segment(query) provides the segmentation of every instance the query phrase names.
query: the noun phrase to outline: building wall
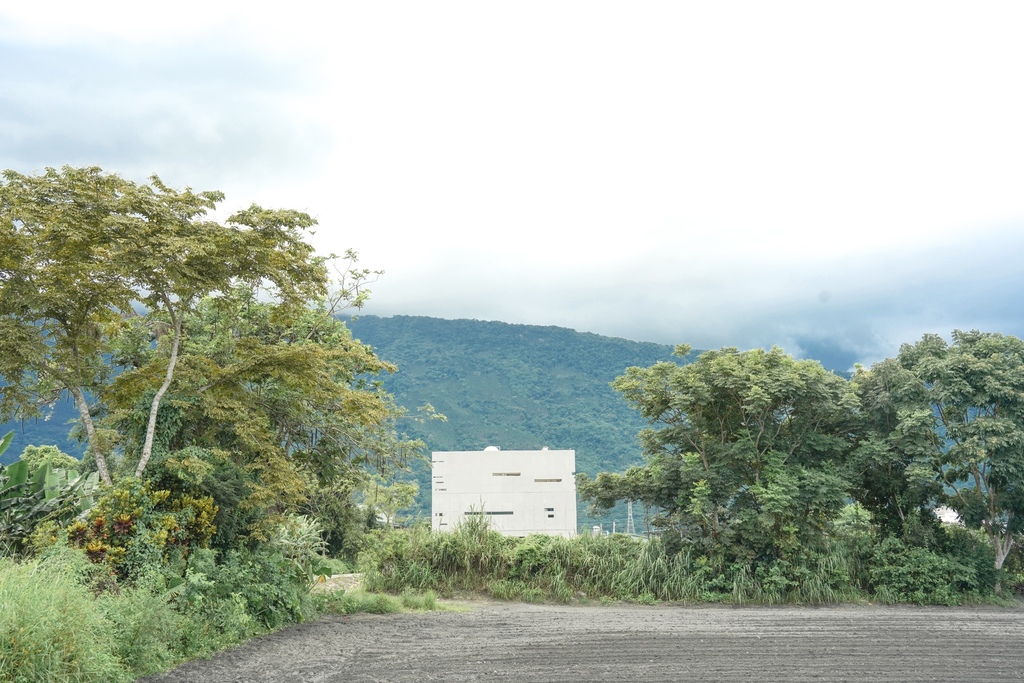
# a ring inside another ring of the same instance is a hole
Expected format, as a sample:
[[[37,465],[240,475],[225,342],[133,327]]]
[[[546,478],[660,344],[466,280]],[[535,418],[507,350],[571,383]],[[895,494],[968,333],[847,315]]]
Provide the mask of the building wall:
[[[479,451],[436,452],[432,453],[432,528],[436,530],[451,530],[462,520],[473,514],[485,514],[494,529],[507,535],[522,536],[532,533],[568,536],[576,535],[575,450],[510,451],[486,450]]]

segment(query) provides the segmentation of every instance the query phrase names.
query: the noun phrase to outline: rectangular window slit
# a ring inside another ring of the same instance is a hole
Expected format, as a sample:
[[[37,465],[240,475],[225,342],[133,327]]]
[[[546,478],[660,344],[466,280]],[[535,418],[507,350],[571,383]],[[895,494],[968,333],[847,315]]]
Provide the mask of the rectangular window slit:
[[[535,483],[557,483],[563,480],[560,478],[534,478]]]
[[[516,477],[521,476],[521,472],[496,472],[491,476],[502,477]]]

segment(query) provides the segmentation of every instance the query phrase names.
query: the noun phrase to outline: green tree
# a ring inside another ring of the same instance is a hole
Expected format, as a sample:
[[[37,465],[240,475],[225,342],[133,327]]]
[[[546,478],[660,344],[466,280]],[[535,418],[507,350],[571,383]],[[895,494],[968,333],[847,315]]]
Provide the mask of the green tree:
[[[944,485],[946,502],[958,512],[967,526],[984,529],[993,548],[995,569],[1001,569],[1014,544],[1014,538],[1024,523],[1024,341],[1012,336],[974,331],[967,332],[956,330],[950,344],[937,335],[927,334],[918,343],[902,346],[898,357],[899,365],[915,377],[914,389],[897,397],[900,419],[899,430],[926,438],[926,452],[935,478]]]
[[[385,523],[389,526],[394,526],[397,522],[399,512],[413,506],[419,491],[418,484],[414,481],[396,481],[388,484],[380,477],[374,477],[367,489],[365,497],[367,503],[384,515]]]
[[[27,176],[5,170],[0,188],[0,374],[5,384],[0,402],[0,414],[5,419],[38,417],[41,407],[53,404],[65,390],[71,394],[103,482],[110,483],[107,460],[112,444],[111,434],[96,430],[87,395],[96,395],[109,378],[111,369],[104,356],[108,349],[106,343],[131,307],[133,292],[126,276],[114,267],[112,257],[118,246],[131,239],[131,220],[117,220],[127,214],[122,201],[133,191],[133,184],[95,169],[47,169],[42,176]]]
[[[648,368],[630,368],[612,384],[651,425],[639,434],[647,464],[629,469],[624,475],[602,474],[595,481],[581,480],[581,496],[606,508],[619,499],[637,500],[660,511],[653,523],[685,544],[721,558],[743,561],[773,561],[819,545],[833,518],[844,503],[848,484],[838,473],[852,446],[856,401],[845,380],[824,370],[816,361],[796,361],[778,349],[741,352],[728,348],[704,353],[689,365],[662,362]],[[675,352],[682,358],[691,349],[681,345]]]
[[[63,168],[32,177],[5,170],[0,191],[0,374],[6,384],[0,404],[0,417],[34,417],[66,391],[73,396],[85,435],[103,481],[111,483],[107,460],[117,435],[97,428],[93,417],[103,411],[104,389],[115,373],[112,361],[125,362],[123,336],[136,340],[134,360],[155,390],[150,397],[148,430],[137,461],[136,475],[141,475],[151,455],[153,434],[161,402],[173,380],[182,338],[182,319],[205,297],[225,294],[236,287],[261,288],[279,303],[274,314],[295,320],[309,300],[326,296],[327,274],[324,262],[303,237],[316,221],[296,211],[273,211],[254,206],[235,214],[223,225],[205,218],[223,198],[222,193],[172,190],[153,175],[150,185],[137,184],[96,168]],[[140,330],[159,342],[154,350]],[[142,320],[137,320],[136,306],[147,312]]]
[[[926,399],[926,388],[915,374],[895,359],[887,359],[876,364],[869,370],[858,368],[851,382],[860,400],[860,425],[858,446],[852,455],[848,469],[854,496],[871,514],[873,522],[880,527],[885,535],[903,536],[914,531],[933,529],[939,524],[933,508],[942,497],[942,486],[932,466],[935,437],[932,414]]]
[[[236,505],[243,511],[262,510],[249,531],[259,534],[282,513],[299,510],[318,488],[359,487],[371,471],[386,472],[418,454],[418,444],[397,437],[395,425],[402,412],[373,378],[395,369],[375,356],[372,349],[352,339],[344,324],[332,315],[330,305],[306,307],[297,318],[280,314],[280,303],[261,301],[253,290],[240,286],[227,295],[204,299],[183,321],[183,341],[175,379],[152,431],[153,458],[178,460],[193,448],[224,455],[202,457],[210,462],[227,457],[246,473],[245,493]],[[113,382],[106,395],[112,409],[111,423],[122,436],[126,462],[135,463],[150,436],[150,401],[147,393],[154,386],[147,362],[124,373]],[[220,506],[224,501],[211,491]]]
[[[80,461],[62,452],[58,447],[51,445],[38,446],[30,445],[25,448],[18,459],[27,463],[30,477],[37,471],[44,468],[48,465],[52,468],[78,471],[82,470]]]

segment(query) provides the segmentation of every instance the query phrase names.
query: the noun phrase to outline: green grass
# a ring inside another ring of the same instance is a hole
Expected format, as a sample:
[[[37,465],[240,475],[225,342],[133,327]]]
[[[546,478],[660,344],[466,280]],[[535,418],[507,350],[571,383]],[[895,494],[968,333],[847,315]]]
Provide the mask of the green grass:
[[[345,615],[361,613],[378,614],[391,614],[409,612],[437,611],[446,609],[438,600],[435,592],[429,591],[421,593],[408,588],[398,596],[381,593],[367,592],[359,589],[351,591],[338,590],[323,597],[323,608],[327,613]]]
[[[7,559],[0,559],[0,680],[16,683],[42,681],[83,683],[129,681],[135,678],[117,655],[117,644],[114,632],[90,591],[71,573],[64,571],[56,564],[49,566],[36,562],[16,563]]]
[[[535,535],[524,538],[506,538],[474,517],[451,532],[434,533],[424,527],[398,531],[384,530],[371,534],[360,560],[364,586],[369,590],[398,594],[405,590],[433,590],[445,596],[460,592],[482,593],[503,600],[532,602],[547,601],[566,603],[581,600],[617,600],[650,604],[654,602],[730,602],[736,604],[830,604],[867,601],[869,593],[856,579],[855,558],[840,544],[797,560],[720,566],[702,556],[696,557],[685,551],[672,554],[658,538],[647,541],[621,536],[582,536],[566,538]]]

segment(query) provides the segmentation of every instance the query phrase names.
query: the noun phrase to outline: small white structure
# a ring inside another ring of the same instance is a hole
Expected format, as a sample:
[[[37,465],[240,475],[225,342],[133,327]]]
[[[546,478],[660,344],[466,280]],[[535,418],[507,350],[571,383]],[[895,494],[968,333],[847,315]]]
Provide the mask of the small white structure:
[[[576,535],[575,450],[503,451],[495,447],[489,447],[483,451],[433,452],[432,457],[432,529],[439,531],[451,530],[470,515],[485,515],[495,530],[509,536],[525,536],[532,533],[567,536]]]
[[[958,513],[954,510],[946,506],[939,506],[934,509],[934,513],[943,524],[957,525],[962,527],[964,525]]]

